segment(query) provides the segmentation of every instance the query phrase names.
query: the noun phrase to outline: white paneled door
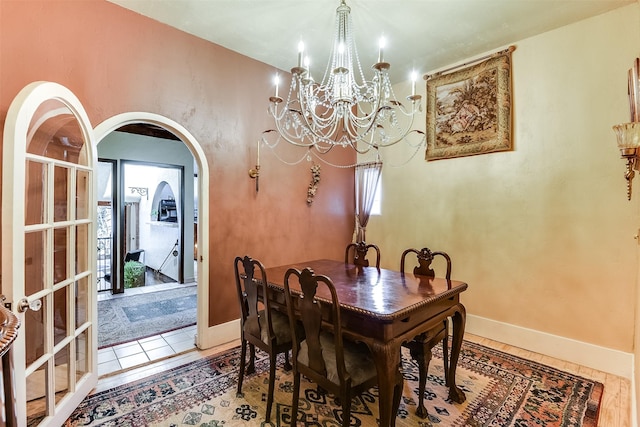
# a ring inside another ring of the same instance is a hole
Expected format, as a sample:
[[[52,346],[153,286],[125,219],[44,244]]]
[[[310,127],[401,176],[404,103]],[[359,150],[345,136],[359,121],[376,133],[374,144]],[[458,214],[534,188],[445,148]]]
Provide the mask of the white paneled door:
[[[49,82],[36,82],[25,87],[14,100],[7,113],[3,138],[2,217],[2,291],[21,323],[13,354],[17,426],[60,426],[97,383],[96,242],[95,220],[96,210],[93,169],[97,162],[92,129],[85,111],[76,97],[65,87]]]

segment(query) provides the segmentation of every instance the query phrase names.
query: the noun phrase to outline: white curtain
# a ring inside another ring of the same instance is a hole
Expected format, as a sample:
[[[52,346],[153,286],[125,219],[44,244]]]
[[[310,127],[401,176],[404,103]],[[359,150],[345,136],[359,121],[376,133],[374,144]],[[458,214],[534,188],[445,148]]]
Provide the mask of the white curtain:
[[[366,238],[366,228],[374,200],[376,190],[380,176],[382,167],[382,162],[380,162],[358,164],[355,168],[355,176],[356,218],[356,242],[364,242]]]

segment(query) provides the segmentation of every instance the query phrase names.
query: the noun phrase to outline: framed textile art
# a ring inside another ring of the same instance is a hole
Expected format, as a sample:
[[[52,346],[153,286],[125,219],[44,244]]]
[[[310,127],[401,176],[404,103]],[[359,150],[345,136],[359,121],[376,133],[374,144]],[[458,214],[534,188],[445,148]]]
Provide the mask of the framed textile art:
[[[427,83],[427,139],[426,160],[433,160],[460,157],[508,150],[512,149],[511,130],[511,54],[515,47],[510,48],[492,55],[488,59],[471,66],[447,73],[441,73],[425,76]]]

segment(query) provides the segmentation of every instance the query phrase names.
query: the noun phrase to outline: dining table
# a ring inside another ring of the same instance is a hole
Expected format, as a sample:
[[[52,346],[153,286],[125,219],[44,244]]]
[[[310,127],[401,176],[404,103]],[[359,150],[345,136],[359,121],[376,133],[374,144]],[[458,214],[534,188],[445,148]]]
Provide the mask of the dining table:
[[[284,294],[284,275],[291,267],[300,271],[308,267],[317,275],[324,275],[330,278],[335,287],[340,306],[343,336],[366,344],[372,353],[378,376],[379,400],[379,425],[383,427],[394,427],[398,403],[394,401],[394,392],[399,374],[401,358],[401,345],[430,330],[448,318],[452,318],[452,340],[447,379],[450,399],[458,403],[465,402],[465,394],[456,384],[455,375],[464,333],[466,314],[465,308],[460,301],[460,295],[469,285],[460,281],[436,277],[429,277],[382,268],[358,266],[341,261],[319,259],[266,268],[271,306],[285,307]],[[316,299],[322,303],[331,304],[331,298],[319,290]],[[293,295],[301,293],[299,283],[295,280],[289,284]],[[331,322],[327,310],[327,323]]]

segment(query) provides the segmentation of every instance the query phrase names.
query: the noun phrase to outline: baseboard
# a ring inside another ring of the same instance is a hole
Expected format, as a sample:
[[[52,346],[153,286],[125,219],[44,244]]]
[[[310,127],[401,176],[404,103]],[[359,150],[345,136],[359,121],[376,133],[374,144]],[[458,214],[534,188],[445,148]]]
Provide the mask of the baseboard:
[[[634,357],[632,353],[627,353],[575,340],[501,322],[468,314],[466,318],[465,332],[494,340],[499,342],[574,363],[631,380],[633,376],[633,363]]]
[[[559,359],[564,360],[631,380],[633,376],[633,354],[619,351],[571,339],[468,314],[466,318],[465,331],[469,333]],[[238,319],[208,328],[198,340],[198,347],[204,349],[227,343],[239,339],[240,321]]]
[[[240,338],[240,319],[236,319],[232,321],[210,327],[205,329],[203,333],[199,331],[199,335],[196,339],[196,345],[201,349],[206,349],[233,341]]]

